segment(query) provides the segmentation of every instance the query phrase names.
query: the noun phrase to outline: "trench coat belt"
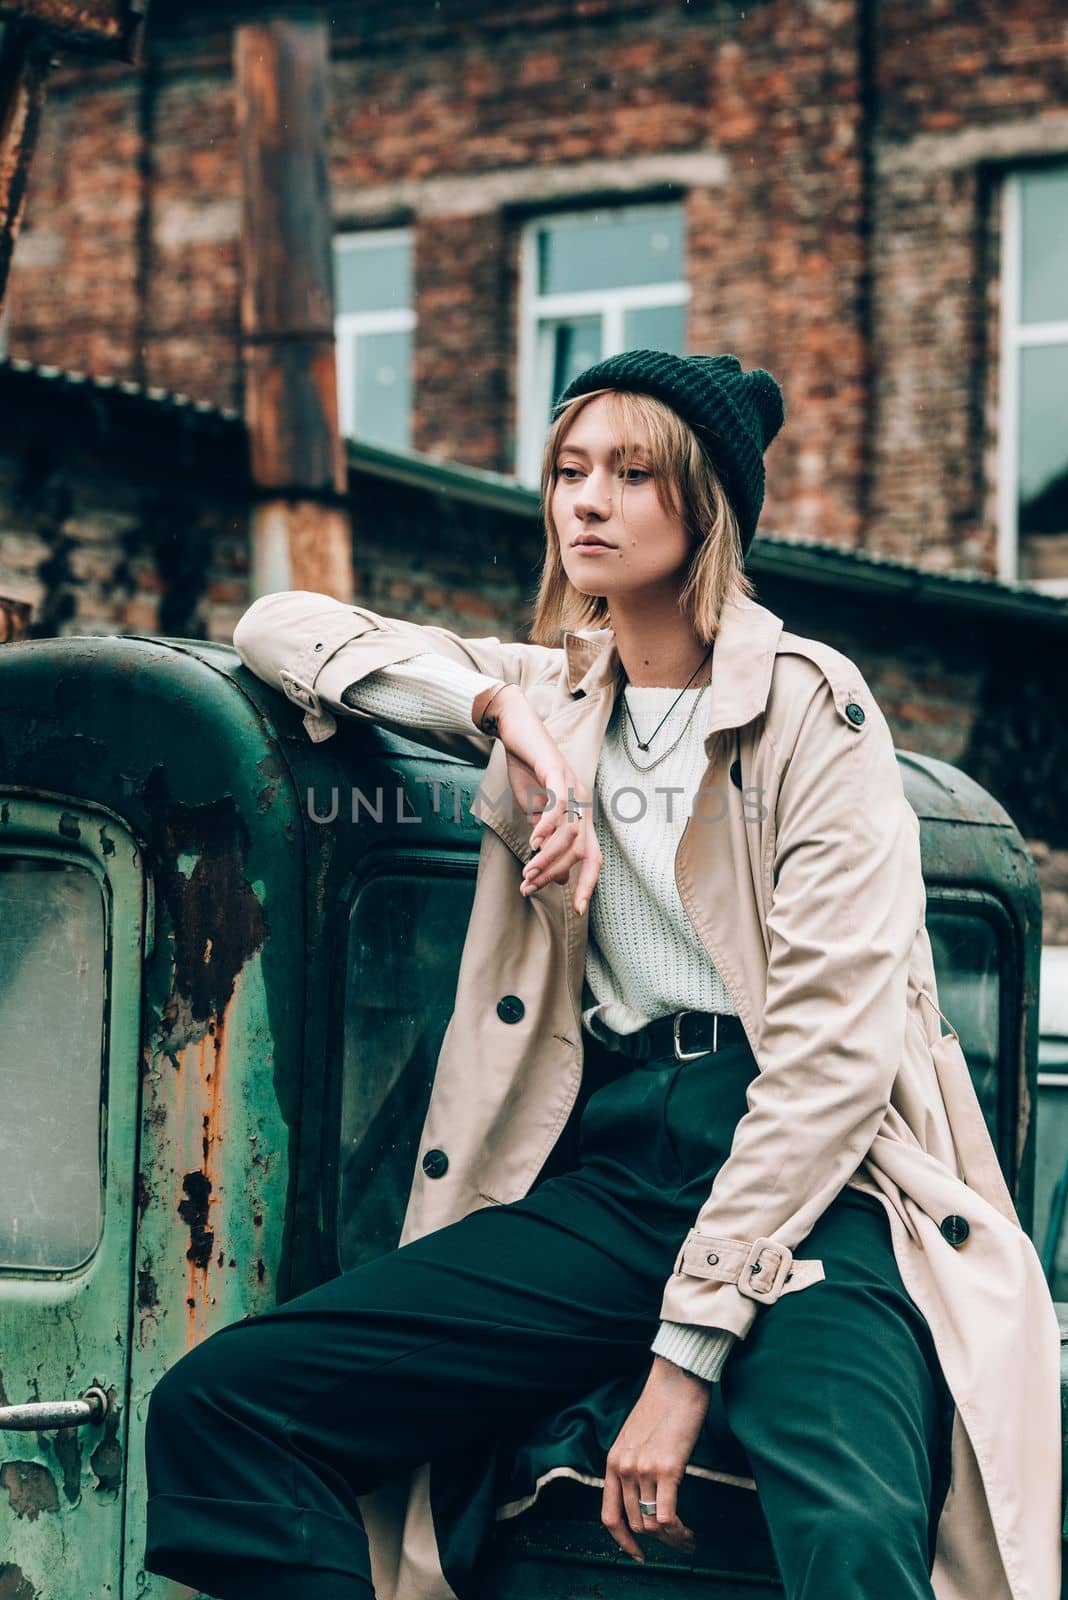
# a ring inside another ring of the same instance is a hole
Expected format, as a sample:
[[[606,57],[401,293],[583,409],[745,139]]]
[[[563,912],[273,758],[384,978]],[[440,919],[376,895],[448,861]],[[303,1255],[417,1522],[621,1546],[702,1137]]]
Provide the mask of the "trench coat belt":
[[[746,1041],[745,1031],[738,1015],[684,1010],[652,1021],[634,1032],[620,1035],[599,1022],[607,1048],[643,1061],[661,1060],[669,1057],[681,1061],[716,1052],[731,1044]]]

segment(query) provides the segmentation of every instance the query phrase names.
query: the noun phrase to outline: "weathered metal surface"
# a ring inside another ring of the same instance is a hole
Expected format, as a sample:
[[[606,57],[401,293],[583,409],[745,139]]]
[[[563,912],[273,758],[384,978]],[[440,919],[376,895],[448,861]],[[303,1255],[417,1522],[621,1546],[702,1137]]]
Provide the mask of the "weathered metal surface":
[[[28,29],[0,23],[0,309],[3,305],[8,272],[25,206],[28,177],[38,133],[51,48],[45,38]]]
[[[48,34],[51,45],[91,50],[133,62],[139,60],[149,0],[0,0],[0,23],[9,17]]]
[[[0,1600],[40,1600],[40,1593],[27,1578],[20,1567],[5,1560],[0,1562]]]
[[[347,600],[352,594],[351,530],[346,510],[331,500],[347,488],[347,459],[338,417],[332,278],[332,221],[327,163],[328,27],[325,19],[273,19],[239,26],[235,31],[234,62],[242,184],[241,319],[246,414],[253,481],[274,494],[253,528],[253,579],[268,571],[286,587],[312,587]]]
[[[137,1248],[126,1264],[127,1282],[111,1296],[113,1318],[134,1329],[130,1383],[116,1386],[117,1426],[84,1430],[80,1447],[61,1432],[42,1461],[58,1486],[60,1513],[35,1521],[34,1532],[63,1520],[74,1452],[80,1448],[82,1476],[100,1488],[95,1501],[128,1496],[127,1581],[130,1593],[173,1600],[174,1589],[160,1579],[139,1578],[145,1496],[141,1437],[148,1395],[158,1378],[192,1343],[285,1292],[280,1270],[290,1184],[287,1119],[295,1117],[300,1064],[299,1015],[290,993],[302,966],[302,831],[286,768],[256,709],[234,685],[192,654],[155,643],[107,639],[33,640],[0,652],[0,784],[110,798],[124,808],[155,869],[145,886],[146,950],[141,1031],[123,1082],[141,1101],[141,1158],[135,1174],[131,1153],[128,1182],[136,1201]],[[9,1557],[37,1586],[51,1551],[23,1543]],[[50,1579],[50,1600],[76,1600],[99,1593],[73,1566],[69,1585]],[[269,884],[278,935],[271,954],[264,886]],[[97,1552],[120,1538],[117,1528],[104,1538],[86,1534]],[[24,1397],[13,1389],[11,1359],[3,1360],[9,1402]],[[12,1436],[11,1459],[25,1459],[25,1434]],[[134,1137],[132,1108],[121,1124]],[[41,1399],[58,1391],[40,1381]]]
[[[32,611],[32,607],[29,602],[23,602],[7,596],[0,596],[0,644],[28,638]]]
[[[921,859],[927,887],[941,885],[987,899],[1001,907],[1011,928],[1013,947],[1003,979],[1015,1033],[1006,1043],[1007,1057],[1015,1066],[1015,1081],[1005,1085],[1009,1146],[999,1150],[1022,1223],[1029,1230],[1033,1212],[1039,990],[1042,917],[1041,895],[1033,858],[1012,818],[988,791],[958,769],[937,759],[910,753],[898,753],[906,794],[921,823]]]
[[[99,1141],[103,1159],[104,1217],[100,1243],[87,1261],[73,1270],[0,1268],[0,1408],[77,1398],[95,1384],[108,1396],[108,1419],[79,1428],[50,1426],[41,1418],[32,1432],[0,1430],[0,1546],[7,1566],[0,1569],[0,1593],[73,1600],[75,1596],[118,1596],[120,1583],[129,1341],[128,1284],[131,1275],[142,939],[145,900],[141,857],[135,840],[113,812],[66,798],[50,800],[11,793],[0,773],[0,854],[58,860],[96,877],[106,894],[108,980],[101,1029],[107,1044],[107,1064],[92,1062],[104,1114]],[[18,643],[0,652],[0,660],[32,652],[32,644]],[[48,996],[42,996],[38,1030],[49,1027]],[[18,1108],[7,1116],[7,1133],[17,1126]],[[0,1013],[13,994],[0,995]]]

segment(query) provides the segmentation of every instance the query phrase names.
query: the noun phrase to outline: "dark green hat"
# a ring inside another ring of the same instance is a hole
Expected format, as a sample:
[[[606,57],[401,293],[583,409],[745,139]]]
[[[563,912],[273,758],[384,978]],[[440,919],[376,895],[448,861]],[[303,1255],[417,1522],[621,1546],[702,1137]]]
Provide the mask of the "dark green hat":
[[[677,412],[694,430],[721,476],[739,522],[743,551],[747,552],[755,532],[763,500],[765,478],[763,452],[784,423],[784,408],[781,387],[763,368],[744,372],[738,359],[730,354],[682,357],[662,350],[632,350],[612,356],[586,369],[567,386],[557,403],[556,412],[578,395],[605,388],[643,392],[653,395]]]

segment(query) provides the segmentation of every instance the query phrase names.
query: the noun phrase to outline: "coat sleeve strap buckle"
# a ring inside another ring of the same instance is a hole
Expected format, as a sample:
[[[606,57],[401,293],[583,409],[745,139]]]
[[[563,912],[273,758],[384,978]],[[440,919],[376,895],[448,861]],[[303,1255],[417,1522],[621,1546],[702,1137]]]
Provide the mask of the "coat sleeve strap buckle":
[[[331,713],[322,703],[320,696],[307,684],[286,669],[281,669],[279,675],[281,686],[286,697],[305,712],[304,723],[306,731],[313,742],[320,742],[331,735],[336,729],[336,720]]]
[[[761,1303],[772,1303],[779,1298],[792,1271],[793,1257],[791,1250],[784,1244],[762,1237],[753,1242],[738,1274],[737,1287],[741,1294]]]
[[[753,1242],[712,1236],[691,1230],[679,1252],[674,1272],[735,1285],[741,1294],[759,1304],[773,1304],[781,1295],[796,1292],[824,1279],[825,1273],[822,1261],[817,1259],[795,1260],[791,1250],[783,1243],[762,1236]]]

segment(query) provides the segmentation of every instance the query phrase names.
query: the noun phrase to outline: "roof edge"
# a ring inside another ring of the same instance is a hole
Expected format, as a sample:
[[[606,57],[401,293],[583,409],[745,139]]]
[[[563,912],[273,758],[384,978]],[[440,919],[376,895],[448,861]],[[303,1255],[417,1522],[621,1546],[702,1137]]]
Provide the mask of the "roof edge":
[[[1068,626],[1068,599],[982,575],[928,571],[899,560],[830,543],[789,535],[757,534],[750,549],[748,567],[757,575],[832,586],[853,593],[887,597],[895,594],[911,603],[1049,626]],[[350,439],[345,441],[349,469],[355,472],[535,522],[541,517],[540,492],[508,475]],[[132,405],[186,429],[246,440],[246,425],[240,412],[153,387],[66,370],[6,356],[0,358],[0,380],[50,385],[72,398],[79,396],[117,405]]]

